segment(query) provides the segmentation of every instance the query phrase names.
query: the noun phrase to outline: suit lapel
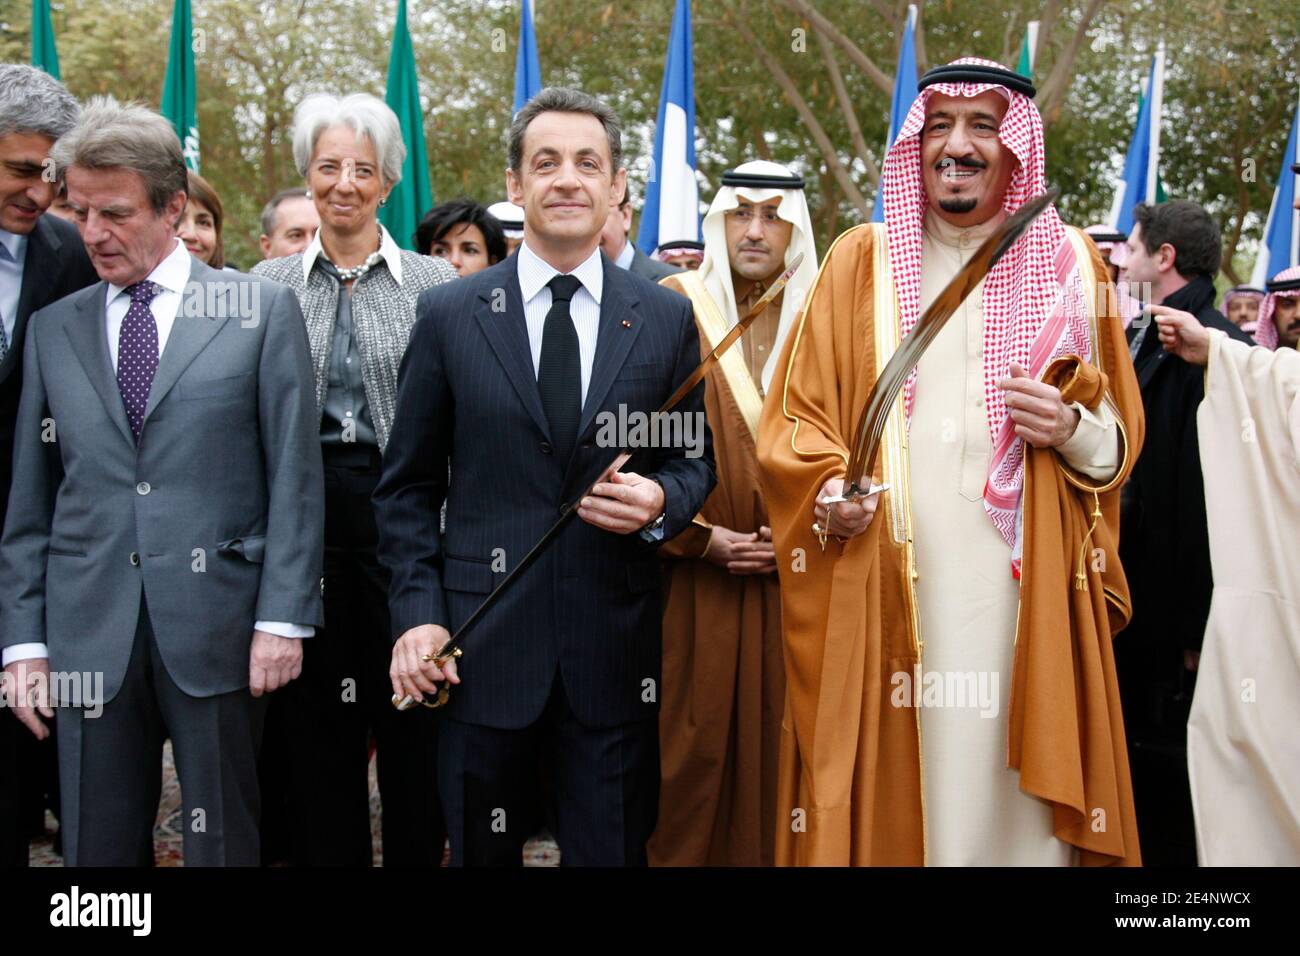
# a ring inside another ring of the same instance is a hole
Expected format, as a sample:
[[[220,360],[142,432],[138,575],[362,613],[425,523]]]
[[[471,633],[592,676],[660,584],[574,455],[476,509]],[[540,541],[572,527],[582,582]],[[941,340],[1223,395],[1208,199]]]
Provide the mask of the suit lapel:
[[[596,348],[592,371],[578,431],[578,443],[583,442],[627,357],[640,333],[639,299],[626,280],[628,274],[602,255],[604,267],[604,282]],[[567,495],[577,476],[574,470],[579,457],[576,453],[565,466],[564,487]],[[612,457],[616,449],[602,449],[600,455]],[[593,480],[597,475],[582,475],[584,482]]]
[[[101,281],[82,293],[77,303],[77,313],[63,325],[72,347],[90,382],[103,403],[107,412],[128,444],[136,444],[130,428],[109,353],[107,339],[105,305],[107,285]]]
[[[604,284],[596,349],[592,371],[578,431],[579,442],[587,432],[640,333],[641,323],[638,298],[626,273],[602,256],[604,268]]]
[[[155,373],[141,429],[192,361],[222,328],[239,307],[237,287],[231,291],[220,290],[219,296],[225,307],[214,310],[216,314],[209,314],[207,307],[210,303],[206,302],[208,286],[214,279],[220,281],[220,274],[192,258],[190,278],[185,287],[182,300]],[[234,301],[224,298],[231,295]]]
[[[37,289],[47,290],[51,287],[57,274],[58,262],[57,253],[62,241],[42,217],[37,223],[28,240],[19,296],[14,319],[14,330],[9,343],[9,349],[0,367],[0,381],[7,379],[13,368],[20,363],[27,322],[32,312],[36,311]]]
[[[534,369],[517,269],[517,256],[510,256],[501,272],[501,283],[484,287],[479,293],[479,302],[475,315],[493,351],[522,402],[542,434],[550,438],[549,425],[541,402]],[[504,311],[501,310],[500,292],[504,291]]]

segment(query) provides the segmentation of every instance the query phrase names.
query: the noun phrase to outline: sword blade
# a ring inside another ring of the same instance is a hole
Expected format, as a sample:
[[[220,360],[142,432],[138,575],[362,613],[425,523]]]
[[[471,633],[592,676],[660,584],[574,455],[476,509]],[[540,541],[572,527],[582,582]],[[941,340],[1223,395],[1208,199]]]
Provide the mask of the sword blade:
[[[576,514],[578,503],[590,494],[595,486],[623,467],[633,454],[626,449],[620,449],[618,453],[581,494],[564,506],[558,519],[461,625],[437,654],[445,658],[461,645],[467,635],[509,588],[540,556]],[[681,402],[740,337],[788,283],[803,261],[804,253],[799,253],[789,267],[754,305],[703,359],[698,367],[686,378],[663,404],[656,414],[667,412]],[[417,703],[411,695],[398,699],[394,694],[393,705],[399,710],[408,710]]]
[[[1059,195],[1059,189],[1054,189],[1026,203],[994,231],[941,292],[896,350],[879,376],[855,427],[855,440],[845,476],[849,484],[840,500],[862,497],[870,486],[884,428],[897,396],[921,357],[943,327],[964,301],[1033,222]]]

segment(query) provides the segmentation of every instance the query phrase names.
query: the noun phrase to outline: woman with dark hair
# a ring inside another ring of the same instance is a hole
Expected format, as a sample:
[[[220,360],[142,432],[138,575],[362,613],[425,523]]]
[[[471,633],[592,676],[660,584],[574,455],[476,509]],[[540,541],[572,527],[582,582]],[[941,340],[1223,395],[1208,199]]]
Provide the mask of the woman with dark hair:
[[[446,259],[455,267],[460,277],[470,275],[504,259],[507,254],[505,237],[502,225],[484,206],[469,198],[461,198],[439,204],[426,213],[416,230],[414,241],[417,250],[420,254]]]
[[[192,256],[213,268],[220,269],[225,267],[222,233],[224,214],[220,198],[211,185],[197,173],[189,171],[187,176],[189,200],[185,212],[177,226],[177,233]]]

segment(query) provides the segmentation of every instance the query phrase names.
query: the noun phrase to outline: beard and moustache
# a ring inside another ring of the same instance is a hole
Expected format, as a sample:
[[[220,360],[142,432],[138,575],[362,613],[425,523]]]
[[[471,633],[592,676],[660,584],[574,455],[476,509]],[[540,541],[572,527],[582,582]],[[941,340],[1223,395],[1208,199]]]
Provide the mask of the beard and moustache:
[[[978,206],[978,198],[969,196],[940,198],[938,205],[943,211],[955,214],[965,214],[973,211]],[[946,158],[937,164],[937,168],[942,169],[953,167],[968,169],[987,169],[987,163],[976,157],[962,157],[957,159]]]

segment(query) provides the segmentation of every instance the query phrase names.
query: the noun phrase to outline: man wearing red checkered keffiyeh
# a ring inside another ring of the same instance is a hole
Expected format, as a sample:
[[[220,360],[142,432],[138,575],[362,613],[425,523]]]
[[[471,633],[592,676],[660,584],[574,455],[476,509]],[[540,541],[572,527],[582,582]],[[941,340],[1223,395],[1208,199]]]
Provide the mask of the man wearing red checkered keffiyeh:
[[[1255,331],[1255,340],[1259,345],[1275,350],[1280,347],[1297,348],[1300,337],[1300,265],[1288,267],[1266,283],[1267,293],[1260,307],[1258,321]]]
[[[778,552],[795,556],[780,567],[789,695],[779,777],[782,808],[803,826],[778,835],[778,862],[824,864],[1046,865],[1135,863],[1140,859],[1110,637],[1127,619],[1127,588],[1115,553],[1119,489],[1142,442],[1141,404],[1106,266],[1092,243],[1049,208],[1029,227],[939,332],[906,384],[885,431],[875,480],[889,489],[858,504],[824,504],[842,488],[856,420],[885,362],[954,275],[1008,216],[1046,189],[1042,123],[1029,81],[987,60],[968,58],[928,72],[882,168],[884,226],[856,226],[832,245],[776,371],[760,427],[759,454]]]

